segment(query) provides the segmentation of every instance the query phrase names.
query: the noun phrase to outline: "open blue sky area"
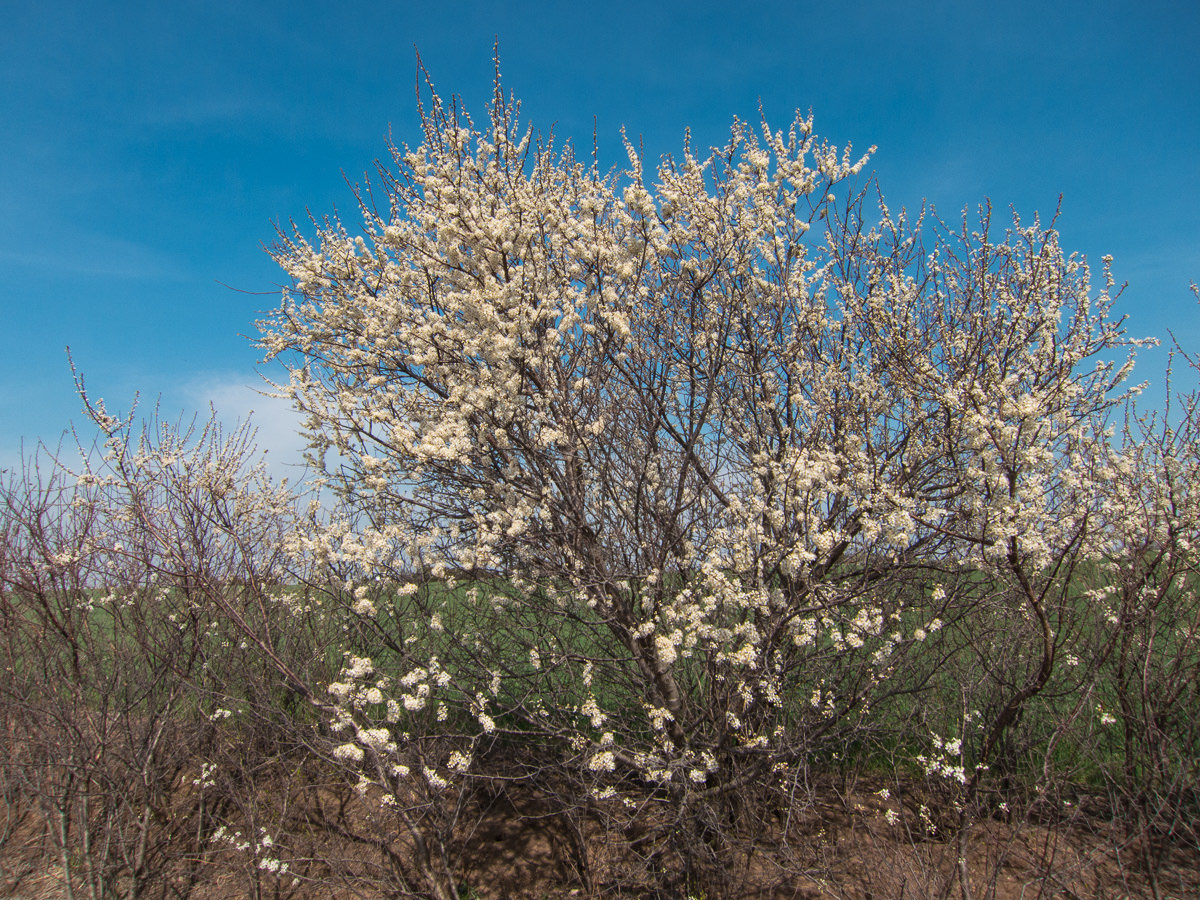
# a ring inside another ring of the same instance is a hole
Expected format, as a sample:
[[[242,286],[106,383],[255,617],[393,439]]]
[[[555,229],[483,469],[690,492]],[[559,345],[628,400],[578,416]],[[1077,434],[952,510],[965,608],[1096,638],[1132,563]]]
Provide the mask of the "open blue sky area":
[[[1052,214],[1062,194],[1061,240],[1095,262],[1111,253],[1133,334],[1165,337],[1171,328],[1188,349],[1200,350],[1200,309],[1187,287],[1200,273],[1200,8],[1196,0],[1123,2],[756,2],[455,2],[69,2],[0,5],[0,292],[5,340],[0,358],[0,469],[41,438],[53,444],[66,426],[82,420],[64,349],[68,345],[92,392],[123,410],[137,391],[170,418],[214,404],[230,422],[255,408],[263,445],[283,460],[297,447],[286,410],[259,397],[253,321],[277,303],[282,274],[263,251],[278,221],[341,210],[350,226],[357,216],[347,179],[362,182],[388,141],[418,143],[415,47],[442,95],[459,94],[476,114],[491,96],[493,43],[499,41],[504,80],[534,125],[590,148],[595,129],[603,165],[622,164],[619,129],[641,138],[651,159],[680,150],[686,127],[698,147],[724,143],[733,116],[786,126],[796,109],[813,110],[817,133],[838,145],[878,146],[872,168],[891,207],[916,207],[927,198],[948,221],[990,199],[1003,223],[1010,205],[1025,218]],[[1143,377],[1161,377],[1162,353],[1148,356]]]

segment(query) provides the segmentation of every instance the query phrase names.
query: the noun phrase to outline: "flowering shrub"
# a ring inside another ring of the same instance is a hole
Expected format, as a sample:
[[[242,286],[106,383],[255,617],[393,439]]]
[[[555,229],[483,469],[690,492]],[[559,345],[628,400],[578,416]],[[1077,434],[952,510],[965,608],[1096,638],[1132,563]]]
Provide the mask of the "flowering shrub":
[[[1106,267],[1098,291],[1084,262],[1059,250],[1056,232],[1036,220],[995,236],[988,211],[975,232],[896,214],[845,187],[868,161],[815,138],[812,119],[799,116],[783,132],[735,121],[727,146],[662,161],[652,179],[630,143],[627,169],[606,174],[519,123],[519,107],[498,88],[484,125],[430,92],[421,145],[396,147],[376,189],[360,192],[361,234],[334,219],[282,235],[273,255],[291,279],[281,307],[260,324],[262,348],[291,372],[281,390],[305,416],[314,461],[345,500],[357,524],[315,535],[312,551],[352,568],[354,581],[421,582],[426,619],[388,622],[404,636],[427,633],[446,681],[432,686],[425,661],[379,695],[405,707],[394,723],[434,702],[450,707],[472,745],[494,728],[559,741],[577,776],[607,798],[632,785],[655,785],[692,842],[747,785],[780,787],[821,743],[869,721],[871,706],[895,687],[917,644],[968,607],[1033,624],[1021,632],[1035,663],[1000,697],[961,777],[970,792],[1008,726],[1049,681],[1058,648],[1055,618],[1067,614],[1064,573],[1103,541],[1094,478],[1109,411],[1120,403],[1135,344],[1111,315],[1113,282]],[[335,685],[334,698],[360,738],[340,751],[350,760],[380,727],[383,705],[358,703]],[[461,764],[437,770],[449,782],[470,774]]]

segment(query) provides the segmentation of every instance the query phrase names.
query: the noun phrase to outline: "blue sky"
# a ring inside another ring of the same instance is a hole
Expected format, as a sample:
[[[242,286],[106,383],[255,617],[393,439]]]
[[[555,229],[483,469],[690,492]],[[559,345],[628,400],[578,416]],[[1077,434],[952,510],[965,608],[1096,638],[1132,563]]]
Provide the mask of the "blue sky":
[[[80,415],[63,347],[69,347],[92,392],[122,410],[139,390],[147,408],[159,397],[168,418],[214,405],[230,422],[254,407],[263,443],[281,460],[295,451],[287,412],[258,397],[253,321],[277,302],[281,274],[261,248],[274,239],[273,222],[341,210],[352,225],[356,209],[344,176],[359,182],[393,139],[417,143],[414,46],[443,95],[458,93],[476,113],[490,96],[493,42],[499,39],[504,79],[535,126],[590,146],[594,125],[604,164],[620,163],[619,128],[641,137],[651,158],[678,150],[689,126],[696,146],[723,143],[733,115],[756,120],[760,101],[769,120],[783,127],[797,108],[814,111],[817,133],[840,145],[879,146],[872,167],[891,206],[916,206],[926,197],[950,221],[989,198],[1004,218],[1010,204],[1024,217],[1052,212],[1062,193],[1062,243],[1097,260],[1111,252],[1117,279],[1130,282],[1120,305],[1135,334],[1165,336],[1169,327],[1192,349],[1200,349],[1200,312],[1187,287],[1200,271],[1200,3],[1188,2],[756,2],[564,2],[188,3],[0,3],[0,296],[6,340],[0,359],[0,469],[39,438],[51,442]],[[1159,353],[1146,359],[1145,377],[1158,377]]]

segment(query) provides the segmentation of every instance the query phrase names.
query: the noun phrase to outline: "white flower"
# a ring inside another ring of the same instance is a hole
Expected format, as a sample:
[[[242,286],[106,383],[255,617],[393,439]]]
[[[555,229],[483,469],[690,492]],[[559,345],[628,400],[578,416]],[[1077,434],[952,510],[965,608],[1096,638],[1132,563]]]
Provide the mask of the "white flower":
[[[364,729],[359,734],[359,739],[364,745],[378,751],[382,751],[388,748],[390,741],[390,733],[388,729],[384,728],[377,728],[373,729]]]
[[[655,635],[655,649],[661,665],[667,666],[671,665],[677,659],[677,653],[675,645],[670,638],[662,634]]]
[[[589,717],[592,727],[597,728],[603,727],[607,719],[606,715],[599,708],[593,696],[589,696],[579,710],[581,714]]]
[[[603,772],[610,772],[614,770],[616,761],[613,753],[607,750],[603,750],[592,757],[588,762],[588,766],[592,771]]]

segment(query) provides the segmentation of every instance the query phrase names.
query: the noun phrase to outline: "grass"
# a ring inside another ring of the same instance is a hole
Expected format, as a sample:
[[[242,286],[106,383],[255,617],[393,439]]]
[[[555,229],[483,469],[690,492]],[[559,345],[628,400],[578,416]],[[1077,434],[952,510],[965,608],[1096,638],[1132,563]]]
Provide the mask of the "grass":
[[[436,701],[395,725],[413,739],[436,738],[456,747],[480,731],[475,705],[483,694],[499,731],[472,771],[480,787],[503,785],[518,757],[529,785],[537,766],[588,777],[589,744],[611,730],[623,748],[660,751],[644,707],[648,696],[638,667],[599,613],[582,604],[562,603],[547,590],[523,598],[505,581],[453,582],[429,581],[411,596],[386,583],[372,586],[377,615],[356,614],[341,589],[311,594],[310,614],[294,614],[306,591],[289,587],[289,604],[257,606],[258,597],[232,585],[247,616],[264,614],[289,662],[319,691],[336,678],[347,651],[373,658],[378,672],[391,678],[390,696],[405,673],[436,654],[452,680],[434,699],[448,702],[449,716],[439,722]],[[746,718],[762,709],[764,727],[782,726],[792,768],[817,779],[854,772],[873,784],[901,784],[911,796],[953,798],[953,786],[928,777],[917,756],[930,754],[931,735],[964,738],[968,771],[986,722],[1028,675],[1037,635],[1022,618],[1019,606],[993,603],[996,587],[970,572],[947,608],[930,609],[928,595],[910,589],[895,628],[910,635],[936,612],[948,624],[922,642],[907,641],[895,656],[895,669],[878,683],[864,678],[880,639],[841,649],[826,635],[807,648],[784,647],[779,705],[768,708],[757,695]],[[1200,779],[1193,752],[1200,743],[1200,660],[1191,636],[1198,606],[1195,580],[1179,581],[1152,612],[1118,635],[1144,671],[1162,677],[1156,694],[1130,696],[1131,685],[1118,679],[1105,616],[1086,600],[1096,572],[1064,592],[1060,621],[1068,623],[1055,677],[1023,710],[987,773],[986,810],[1032,801],[1044,787],[1072,802],[1140,791],[1187,817],[1200,810]],[[142,718],[171,696],[171,717],[206,722],[214,704],[242,704],[235,721],[210,723],[251,755],[262,728],[284,728],[295,747],[321,739],[328,722],[287,686],[229,621],[212,613],[197,617],[183,592],[144,590],[106,604],[94,593],[64,592],[47,605],[10,591],[4,594],[7,663],[0,700],[16,691],[43,691],[37,702],[47,709],[71,702]],[[755,757],[738,749],[737,736],[723,727],[725,705],[737,702],[736,670],[714,665],[711,656],[699,651],[676,661],[675,672],[685,698],[683,726],[692,747],[711,749],[735,771],[751,771]],[[809,702],[816,686],[847,695],[857,683],[865,685],[859,705],[830,723]],[[1095,709],[1119,711],[1123,698],[1138,720],[1100,727]],[[580,710],[590,698],[609,718],[595,729]],[[773,803],[791,804],[791,794],[763,784]],[[327,769],[313,780],[335,784],[349,773]],[[173,677],[204,689],[171,693]],[[588,659],[594,664],[592,688],[585,688],[581,674]],[[638,780],[620,781],[626,797],[638,798]],[[430,817],[447,796],[426,799]],[[1064,663],[1068,651],[1080,657],[1077,666]],[[532,714],[539,703],[549,714],[544,720]],[[672,794],[645,797],[666,804]],[[643,812],[622,813],[632,824]],[[367,712],[381,720],[383,705]],[[572,747],[572,732],[586,743]]]

